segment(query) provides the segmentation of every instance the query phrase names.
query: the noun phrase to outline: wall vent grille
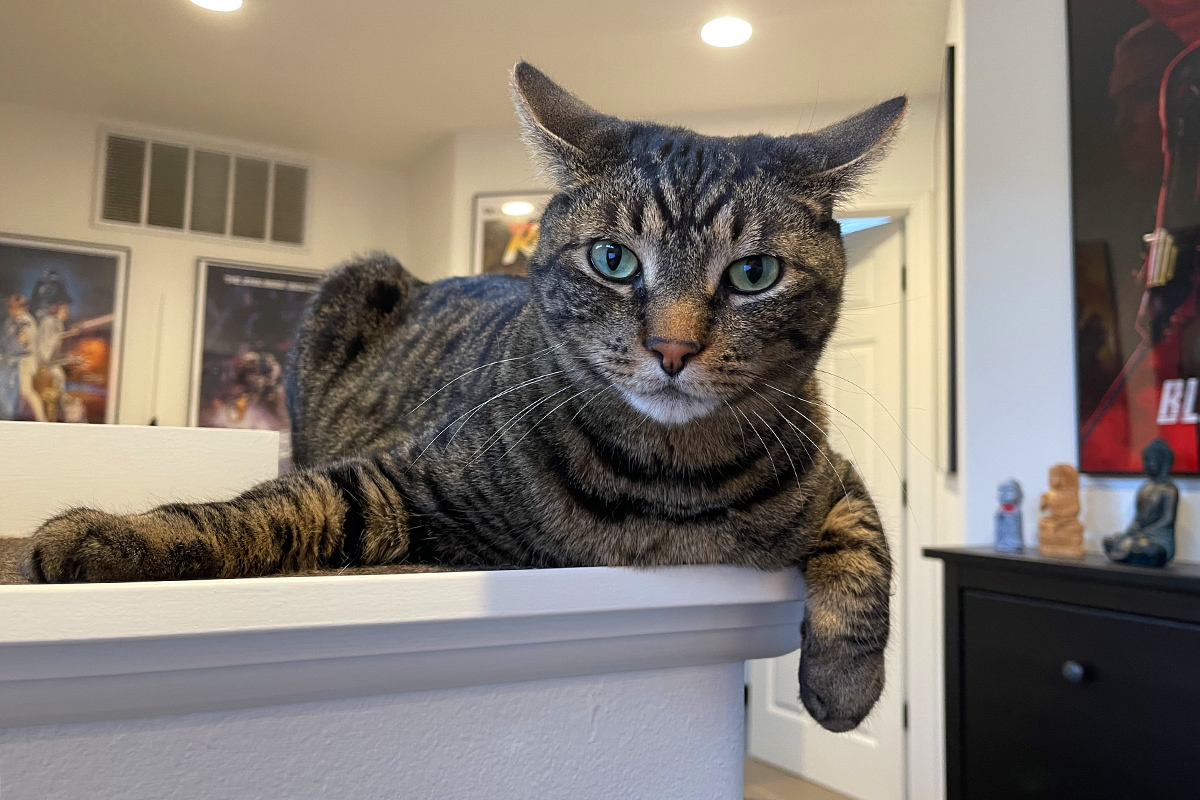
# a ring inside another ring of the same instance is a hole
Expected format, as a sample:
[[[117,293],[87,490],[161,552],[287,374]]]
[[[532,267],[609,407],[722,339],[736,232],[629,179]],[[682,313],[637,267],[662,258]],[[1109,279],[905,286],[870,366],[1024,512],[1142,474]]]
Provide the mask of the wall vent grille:
[[[309,170],[303,166],[201,146],[193,146],[121,134],[105,134],[102,152],[99,216],[100,222],[127,224],[149,229],[162,229],[287,245],[304,245]]]

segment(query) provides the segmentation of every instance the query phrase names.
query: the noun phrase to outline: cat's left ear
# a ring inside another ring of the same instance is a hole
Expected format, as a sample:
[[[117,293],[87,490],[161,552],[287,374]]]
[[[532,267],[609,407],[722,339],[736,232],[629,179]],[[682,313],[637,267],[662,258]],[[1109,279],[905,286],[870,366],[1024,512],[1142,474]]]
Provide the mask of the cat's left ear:
[[[560,189],[579,184],[601,173],[621,158],[621,130],[625,123],[618,119],[598,112],[575,97],[527,62],[519,62],[513,69],[511,80],[512,97],[522,128],[522,137],[536,162]]]
[[[787,157],[797,171],[796,176],[810,193],[814,194],[832,211],[833,204],[849,195],[886,154],[901,126],[908,107],[907,97],[899,96],[879,104],[865,111],[815,132],[786,137]]]

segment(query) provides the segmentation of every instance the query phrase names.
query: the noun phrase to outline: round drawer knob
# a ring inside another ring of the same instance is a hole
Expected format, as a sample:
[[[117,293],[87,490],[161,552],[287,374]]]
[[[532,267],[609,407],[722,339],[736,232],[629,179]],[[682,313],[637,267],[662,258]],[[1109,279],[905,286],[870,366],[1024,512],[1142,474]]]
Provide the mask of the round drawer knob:
[[[1084,682],[1087,676],[1087,669],[1077,661],[1071,660],[1064,662],[1061,668],[1062,675],[1067,682],[1071,684],[1080,684]]]

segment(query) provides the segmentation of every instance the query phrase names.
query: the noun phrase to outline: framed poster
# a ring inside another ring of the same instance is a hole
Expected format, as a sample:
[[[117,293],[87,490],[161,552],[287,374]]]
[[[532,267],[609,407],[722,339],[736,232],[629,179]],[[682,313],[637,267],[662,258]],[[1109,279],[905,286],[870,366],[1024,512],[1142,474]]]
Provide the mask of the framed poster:
[[[1140,474],[1141,452],[1154,438],[1164,438],[1176,454],[1174,472],[1200,474],[1200,259],[1196,256],[1200,223],[1200,21],[1195,4],[1163,0],[1068,0],[1075,295],[1076,364],[1080,471],[1095,474]]]
[[[473,251],[472,272],[476,274],[496,274],[527,275],[528,263],[537,246],[540,215],[553,195],[546,193],[512,193],[495,195],[481,194],[474,198],[473,221]]]
[[[283,369],[300,317],[322,274],[314,272],[203,259],[199,260],[189,417],[192,426],[273,430],[281,432],[281,471],[290,466],[290,423],[286,408]]]
[[[124,310],[129,251],[123,248],[0,234],[0,383],[0,420],[88,423],[114,423],[117,419]]]

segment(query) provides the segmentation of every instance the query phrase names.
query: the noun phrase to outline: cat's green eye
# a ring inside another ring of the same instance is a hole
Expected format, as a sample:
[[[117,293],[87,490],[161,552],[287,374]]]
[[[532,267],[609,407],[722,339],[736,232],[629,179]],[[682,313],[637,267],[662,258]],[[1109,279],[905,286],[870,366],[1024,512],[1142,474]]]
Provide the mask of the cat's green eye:
[[[610,240],[600,240],[592,245],[589,252],[589,260],[592,265],[602,276],[614,280],[626,280],[635,274],[640,266],[637,256],[630,249]]]
[[[753,293],[760,292],[774,285],[780,274],[779,261],[773,256],[762,254],[736,260],[727,269],[728,280],[736,291],[744,293]]]

